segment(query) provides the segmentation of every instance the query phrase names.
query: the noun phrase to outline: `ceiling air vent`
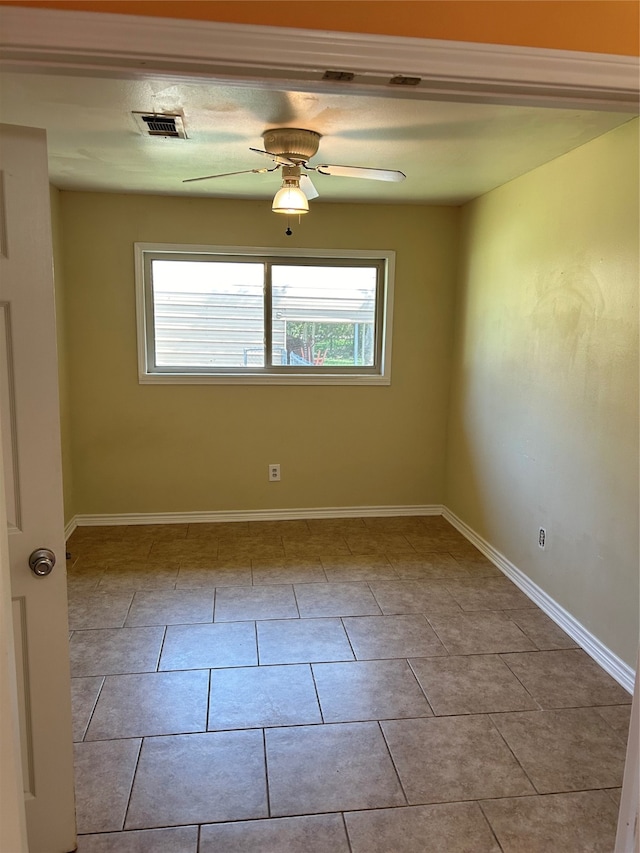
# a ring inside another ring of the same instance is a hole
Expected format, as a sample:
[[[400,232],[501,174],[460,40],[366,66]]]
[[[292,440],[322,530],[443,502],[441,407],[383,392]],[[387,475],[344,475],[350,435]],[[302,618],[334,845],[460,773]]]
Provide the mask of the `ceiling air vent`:
[[[327,80],[337,81],[350,82],[354,80],[355,74],[351,72],[339,70],[326,70],[323,75],[322,79]]]
[[[418,86],[421,82],[421,78],[417,77],[401,75],[397,75],[388,80],[389,84],[400,86]]]
[[[133,116],[139,129],[145,136],[187,139],[183,118],[180,114],[165,114],[133,112]]]

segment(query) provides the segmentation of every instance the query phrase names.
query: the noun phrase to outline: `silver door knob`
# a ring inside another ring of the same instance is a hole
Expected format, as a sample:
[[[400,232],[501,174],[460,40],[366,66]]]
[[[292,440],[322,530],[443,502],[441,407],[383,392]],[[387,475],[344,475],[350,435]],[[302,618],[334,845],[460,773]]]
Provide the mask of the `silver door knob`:
[[[36,576],[41,577],[46,576],[51,573],[56,561],[55,555],[50,549],[41,548],[34,551],[29,558],[29,566]]]

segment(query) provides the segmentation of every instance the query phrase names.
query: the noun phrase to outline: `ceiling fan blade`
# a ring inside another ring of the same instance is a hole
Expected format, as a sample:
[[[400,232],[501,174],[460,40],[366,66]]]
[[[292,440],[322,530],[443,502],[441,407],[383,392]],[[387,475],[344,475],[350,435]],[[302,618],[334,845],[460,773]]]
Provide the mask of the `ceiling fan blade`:
[[[271,169],[268,168],[244,170],[207,176],[198,177],[189,179],[184,179],[182,183],[190,182],[194,182],[212,179],[215,178],[226,177],[244,174],[253,173],[260,174],[274,171],[280,167],[277,165]]]
[[[305,195],[308,200],[310,200],[318,197],[319,194],[313,183],[308,175],[304,174],[300,178],[300,188]]]
[[[250,147],[249,150],[263,155],[268,157],[278,164],[281,165],[286,165],[295,166],[299,164],[281,155],[272,154],[268,152],[263,150]]]
[[[374,168],[354,166],[332,165],[319,165],[315,167],[319,173],[324,175],[348,177],[387,181],[399,182],[404,180],[406,176],[403,172],[396,170],[390,170]]]

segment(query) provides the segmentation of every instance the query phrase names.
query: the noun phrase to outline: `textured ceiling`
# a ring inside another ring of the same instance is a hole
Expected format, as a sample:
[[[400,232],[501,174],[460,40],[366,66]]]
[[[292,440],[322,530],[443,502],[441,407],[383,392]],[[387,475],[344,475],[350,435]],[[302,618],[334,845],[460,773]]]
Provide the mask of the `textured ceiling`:
[[[308,128],[323,135],[314,162],[400,169],[408,176],[402,184],[312,175],[322,201],[459,204],[484,193],[604,133],[632,117],[628,114],[604,111],[460,103],[317,91],[292,91],[199,81],[187,82],[160,75],[146,79],[12,72],[0,74],[0,120],[6,123],[42,127],[48,132],[51,183],[62,189],[154,193],[243,198],[266,198],[273,195],[281,182],[277,174],[248,174],[183,185],[183,178],[268,166],[270,162],[248,148],[263,148],[262,133],[267,128],[282,126]],[[132,111],[177,112],[184,116],[187,140],[143,137],[132,116]]]

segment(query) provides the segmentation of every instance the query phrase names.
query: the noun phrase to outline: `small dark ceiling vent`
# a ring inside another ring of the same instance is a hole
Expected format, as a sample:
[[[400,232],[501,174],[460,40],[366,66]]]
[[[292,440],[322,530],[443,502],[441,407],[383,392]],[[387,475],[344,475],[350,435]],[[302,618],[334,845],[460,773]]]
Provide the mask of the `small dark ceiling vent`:
[[[418,86],[421,82],[421,77],[416,77],[401,75],[396,75],[389,80],[389,83],[393,85],[404,86]]]
[[[165,114],[133,112],[133,116],[140,130],[145,136],[187,139],[182,116],[178,114]]]
[[[334,80],[346,82],[350,82],[354,80],[355,74],[351,72],[338,70],[326,70],[323,75],[322,79],[327,80]]]

